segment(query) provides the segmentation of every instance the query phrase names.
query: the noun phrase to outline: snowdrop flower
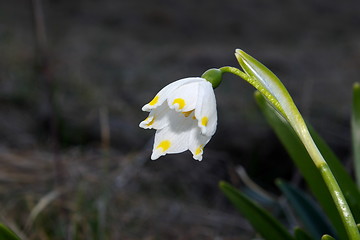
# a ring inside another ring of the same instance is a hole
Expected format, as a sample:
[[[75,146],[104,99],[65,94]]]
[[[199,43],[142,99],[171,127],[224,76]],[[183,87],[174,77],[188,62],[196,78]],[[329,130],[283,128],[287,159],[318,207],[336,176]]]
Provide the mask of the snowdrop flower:
[[[188,150],[192,152],[194,160],[202,160],[203,148],[209,141],[215,132],[217,124],[217,118],[216,101],[213,88],[213,84],[203,78],[197,77],[191,77],[176,81],[168,85],[158,92],[154,98],[147,104],[143,106],[142,110],[150,112],[148,117],[138,125],[145,129],[155,129],[156,131],[154,144],[151,159],[154,160],[168,153],[179,153]]]

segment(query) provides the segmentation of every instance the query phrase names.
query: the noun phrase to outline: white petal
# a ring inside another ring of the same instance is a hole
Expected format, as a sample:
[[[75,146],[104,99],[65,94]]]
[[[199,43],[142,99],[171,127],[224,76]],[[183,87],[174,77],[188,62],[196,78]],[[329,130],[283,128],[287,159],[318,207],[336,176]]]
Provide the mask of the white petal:
[[[206,81],[200,83],[199,92],[198,96],[199,98],[196,105],[195,112],[195,116],[198,121],[198,125],[201,129],[201,133],[207,136],[211,136],[215,133],[217,124],[217,118],[216,101],[214,91],[210,82]]]
[[[159,106],[171,95],[174,90],[181,86],[191,82],[196,82],[204,79],[201,78],[191,77],[192,78],[187,78],[181,79],[171,83],[160,90],[152,100],[147,104],[142,107],[143,112],[144,111],[148,111],[148,112],[155,108]]]
[[[185,151],[189,148],[189,145],[192,129],[197,128],[196,123],[190,116],[186,117],[181,113],[178,113],[174,111],[177,115],[170,115],[169,121],[169,125],[161,129],[156,131],[153,152],[150,159],[154,160],[165,154],[170,153],[179,153]]]
[[[167,101],[170,108],[174,109],[179,112],[187,112],[192,110],[195,109],[197,100],[198,98],[199,86],[201,82],[192,82],[187,84],[186,84],[179,87],[173,91],[171,95],[168,99]],[[203,80],[201,81],[205,81],[207,80]]]
[[[163,128],[169,125],[169,119],[170,119],[172,115],[177,116],[179,114],[169,108],[166,101],[164,103],[157,108],[156,108],[152,110],[147,118],[139,124],[139,127],[146,129],[156,129],[158,130]]]
[[[194,128],[191,134],[189,149],[192,152],[193,156],[194,159],[197,160],[201,161],[202,159],[203,149],[207,143],[208,143],[211,138],[211,136],[208,136],[201,134],[201,132],[200,128]]]
[[[151,125],[153,124],[154,116],[151,116],[149,113],[149,115],[146,119],[141,122],[140,121],[139,127],[146,129],[151,129],[152,127]]]

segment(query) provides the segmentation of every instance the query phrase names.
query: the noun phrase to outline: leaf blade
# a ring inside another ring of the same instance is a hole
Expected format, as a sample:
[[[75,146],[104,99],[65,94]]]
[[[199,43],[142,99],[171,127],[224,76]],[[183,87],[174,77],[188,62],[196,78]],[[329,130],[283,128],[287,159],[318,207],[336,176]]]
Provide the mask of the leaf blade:
[[[308,235],[305,231],[300,228],[295,228],[294,233],[295,239],[298,240],[317,240]]]
[[[14,232],[4,225],[0,223],[0,240],[20,240],[20,238],[16,236],[16,234]]]
[[[317,205],[308,197],[306,193],[286,182],[281,180],[277,180],[276,183],[277,185],[286,197],[290,204],[293,208],[298,216],[301,220],[306,230],[311,234],[314,239],[320,239],[322,235],[327,234],[334,235],[334,230],[328,223],[325,219],[325,215],[321,211]]]
[[[265,210],[261,208],[238,190],[229,184],[223,181],[218,184],[220,188],[227,197],[240,212],[247,218],[258,233],[262,235],[266,239],[271,240],[275,239],[280,240],[295,240],[280,223]]]

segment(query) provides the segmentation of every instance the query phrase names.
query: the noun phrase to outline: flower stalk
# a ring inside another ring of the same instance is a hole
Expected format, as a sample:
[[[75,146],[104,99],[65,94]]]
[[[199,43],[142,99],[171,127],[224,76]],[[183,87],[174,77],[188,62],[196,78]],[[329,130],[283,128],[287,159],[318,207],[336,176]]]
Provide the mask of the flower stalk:
[[[233,67],[223,67],[219,69],[223,73],[231,73],[236,75],[248,82],[264,95],[266,99],[270,102],[279,113],[282,116],[289,122],[304,145],[306,149],[320,173],[330,193],[338,211],[349,239],[352,240],[359,240],[360,236],[359,231],[347,202],[335,178],[328,165],[313,140],[310,134],[305,122],[290,95],[279,79],[267,68],[251,56],[240,50],[236,50],[235,55],[244,71],[245,72]]]

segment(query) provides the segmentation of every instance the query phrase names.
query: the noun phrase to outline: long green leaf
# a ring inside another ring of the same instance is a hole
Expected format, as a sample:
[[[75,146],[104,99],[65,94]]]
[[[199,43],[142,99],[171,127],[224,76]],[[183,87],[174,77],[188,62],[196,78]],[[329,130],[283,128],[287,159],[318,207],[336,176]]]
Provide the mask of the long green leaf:
[[[4,225],[0,223],[0,240],[19,240],[21,239],[14,234],[16,233],[14,233],[8,228]]]
[[[295,239],[298,240],[317,240],[320,238],[313,238],[306,233],[305,231],[300,228],[295,228],[294,233]]]
[[[314,239],[320,239],[322,235],[327,234],[334,235],[334,231],[328,223],[325,216],[321,211],[317,205],[307,196],[307,194],[294,186],[281,180],[277,180],[276,183],[286,197],[298,216],[301,220],[306,230],[311,234]]]
[[[268,240],[295,240],[282,225],[273,217],[265,210],[252,201],[238,190],[229,184],[223,181],[219,183],[220,190],[221,189],[227,197],[233,204],[249,221],[257,232],[262,235],[262,237]]]
[[[265,99],[262,95],[257,92],[255,95],[257,102],[268,122],[273,129],[297,167],[302,174],[312,192],[318,200],[334,226],[340,239],[347,239],[347,235],[339,214],[336,210],[336,207],[327,188],[325,183],[318,170],[311,159],[305,148],[291,127],[269,103]]]
[[[353,95],[352,114],[352,118],[351,122],[353,151],[354,158],[355,174],[357,180],[357,184],[360,189],[360,85],[359,83],[355,83],[353,87]]]

